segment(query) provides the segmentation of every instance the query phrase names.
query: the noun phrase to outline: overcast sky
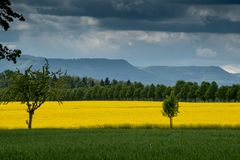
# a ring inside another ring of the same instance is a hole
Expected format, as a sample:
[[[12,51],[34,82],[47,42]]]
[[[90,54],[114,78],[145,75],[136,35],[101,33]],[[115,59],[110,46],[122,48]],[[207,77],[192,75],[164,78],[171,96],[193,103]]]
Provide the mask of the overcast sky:
[[[169,65],[173,66],[184,65],[192,65],[223,66],[234,72],[240,72],[240,0],[12,0],[14,9],[24,14],[26,21],[13,23],[10,30],[6,32],[0,29],[0,41],[12,48],[16,47],[21,49],[24,54],[38,56],[64,58],[99,58],[126,59],[131,63],[138,66],[159,65]]]

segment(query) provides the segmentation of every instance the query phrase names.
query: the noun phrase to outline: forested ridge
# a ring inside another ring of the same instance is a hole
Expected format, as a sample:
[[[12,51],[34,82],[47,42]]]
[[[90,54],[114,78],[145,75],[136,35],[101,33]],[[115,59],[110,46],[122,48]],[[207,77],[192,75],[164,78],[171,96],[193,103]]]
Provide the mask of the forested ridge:
[[[175,86],[168,86],[159,84],[157,85],[152,84],[150,85],[145,85],[139,82],[124,81],[110,80],[109,78],[98,80],[86,77],[77,77],[65,75],[60,76],[53,76],[52,83],[61,83],[61,87],[57,88],[59,96],[62,96],[64,101],[92,100],[133,100],[160,101],[162,100],[173,91],[177,97],[179,101],[194,102],[236,102],[240,101],[240,85],[236,84],[229,86],[220,86],[215,82],[206,82],[204,81],[200,84],[193,82],[188,82],[180,80],[176,82]],[[12,82],[12,78],[17,72],[7,70],[7,71],[0,73],[0,96],[6,93],[8,88]],[[50,96],[48,100],[52,101],[57,100]]]

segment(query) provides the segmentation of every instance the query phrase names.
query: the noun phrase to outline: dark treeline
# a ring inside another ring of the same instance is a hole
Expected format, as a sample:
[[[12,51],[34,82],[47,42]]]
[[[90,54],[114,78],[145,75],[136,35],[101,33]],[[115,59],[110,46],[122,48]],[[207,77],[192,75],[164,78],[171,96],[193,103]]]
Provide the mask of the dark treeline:
[[[111,80],[111,81],[107,78],[103,80],[96,80],[91,78],[83,77],[83,78],[64,75],[60,77],[55,77],[51,80],[54,82],[61,82],[61,88],[58,88],[58,92],[59,96],[65,97],[63,99],[67,101],[88,100],[145,100],[158,101],[162,100],[173,91],[177,97],[179,101],[194,102],[236,102],[240,101],[240,85],[235,84],[231,86],[220,86],[215,82],[203,82],[199,84],[195,82],[187,82],[180,80],[176,82],[175,86],[155,85],[153,84],[149,85],[145,85],[139,82],[123,81]],[[11,78],[16,73],[12,71],[6,71],[0,74],[0,96],[6,91],[8,87],[11,83]],[[56,100],[54,99],[49,97],[49,100]]]

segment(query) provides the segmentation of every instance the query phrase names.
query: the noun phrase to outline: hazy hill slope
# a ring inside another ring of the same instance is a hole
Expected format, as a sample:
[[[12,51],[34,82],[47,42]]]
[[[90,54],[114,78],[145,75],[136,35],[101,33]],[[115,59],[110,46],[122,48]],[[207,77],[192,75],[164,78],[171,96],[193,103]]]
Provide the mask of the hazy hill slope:
[[[81,77],[85,76],[92,77],[98,79],[105,79],[107,76],[111,79],[124,80],[141,81],[144,83],[151,83],[153,79],[157,78],[155,76],[142,70],[141,70],[124,60],[97,59],[57,59],[50,58],[48,61],[50,65],[50,69],[53,71],[62,70],[62,72],[67,72],[68,75],[81,76]],[[0,61],[0,67],[1,65],[0,72],[1,72],[7,69],[14,70],[17,68],[22,71],[32,64],[34,69],[40,69],[43,64],[45,63],[44,58],[39,57],[27,56],[24,55],[19,58],[17,64],[15,65],[10,62],[4,61]]]
[[[108,77],[111,79],[124,80],[128,80],[128,79],[136,81],[141,81],[146,83],[150,82],[152,78],[155,78],[155,76],[139,69],[124,60],[120,60],[98,59],[74,59],[70,60],[56,59],[49,59],[49,63],[51,64],[51,68],[55,70],[61,67],[62,71],[67,71],[68,74],[73,75],[82,76],[86,76],[95,78],[100,79]]]
[[[56,71],[60,69],[64,72],[67,71],[68,75],[80,76],[81,77],[86,76],[98,79],[105,79],[107,76],[111,79],[124,80],[139,81],[148,84],[153,83],[157,84],[174,85],[177,80],[182,80],[195,82],[210,81],[215,81],[220,84],[227,84],[240,83],[240,75],[231,74],[219,67],[211,66],[207,67],[197,66],[188,66],[184,67],[180,66],[175,67],[169,66],[153,66],[141,68],[136,67],[124,60],[100,59],[59,59],[51,58],[48,59],[51,71]],[[44,58],[40,57],[36,57],[23,55],[18,60],[17,64],[15,66],[13,63],[2,60],[0,62],[0,72],[1,72],[7,69],[14,70],[17,68],[22,71],[32,64],[34,69],[40,69],[44,63]]]
[[[227,72],[220,67],[212,66],[179,66],[175,67],[171,66],[153,66],[149,67],[143,68],[143,70],[156,76],[157,76],[158,79],[160,83],[166,83],[173,84],[178,80],[182,80],[195,82],[210,81],[215,81],[219,83],[220,84],[226,84],[239,83],[240,79],[238,79],[236,75],[231,74]]]
[[[238,77],[239,77],[240,80],[240,73],[237,74],[233,74]]]
[[[38,69],[42,67],[41,66],[45,63],[44,58],[40,57],[26,56],[25,55],[21,56],[21,57],[17,59],[17,64],[13,64],[12,62],[9,62],[5,60],[1,60],[0,63],[0,72],[1,72],[8,69],[10,70],[14,70],[19,69],[21,71],[25,70],[27,68],[32,65],[34,69]]]

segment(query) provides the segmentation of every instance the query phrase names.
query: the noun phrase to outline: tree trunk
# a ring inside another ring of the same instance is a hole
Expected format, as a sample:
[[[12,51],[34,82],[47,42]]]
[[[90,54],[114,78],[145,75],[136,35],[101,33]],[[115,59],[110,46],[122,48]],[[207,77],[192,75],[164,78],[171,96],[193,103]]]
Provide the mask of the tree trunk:
[[[172,117],[170,117],[170,128],[174,127],[172,125]]]
[[[32,127],[32,120],[34,112],[29,112],[29,120],[27,121],[28,129],[31,129]]]

